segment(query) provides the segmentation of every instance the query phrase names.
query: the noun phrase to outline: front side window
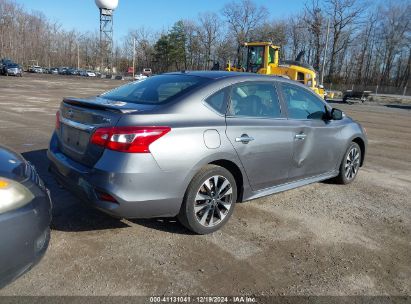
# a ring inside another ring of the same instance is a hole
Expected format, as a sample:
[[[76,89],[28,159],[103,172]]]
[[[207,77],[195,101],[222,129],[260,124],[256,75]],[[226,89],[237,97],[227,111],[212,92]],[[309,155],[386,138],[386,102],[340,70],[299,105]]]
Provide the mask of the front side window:
[[[240,116],[264,118],[277,118],[281,117],[281,113],[278,96],[273,83],[246,83],[242,84],[234,85],[231,92],[231,99],[229,111],[229,115],[234,116]]]
[[[121,101],[129,103],[146,104],[159,104],[166,103],[182,95],[191,91],[209,81],[208,79],[200,77],[187,75],[160,75],[158,76],[150,77],[145,79],[122,86],[106,93],[101,96],[106,99],[117,101]]]
[[[282,89],[285,100],[287,106],[289,118],[296,119],[323,119],[325,114],[325,104],[305,89],[288,83],[282,83]]]

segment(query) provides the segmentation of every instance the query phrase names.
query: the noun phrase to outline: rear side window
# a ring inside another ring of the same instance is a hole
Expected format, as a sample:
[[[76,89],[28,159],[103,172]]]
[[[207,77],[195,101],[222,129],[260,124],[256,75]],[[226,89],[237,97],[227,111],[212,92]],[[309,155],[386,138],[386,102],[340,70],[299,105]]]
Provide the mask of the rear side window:
[[[129,103],[148,104],[161,104],[169,102],[193,90],[211,80],[210,79],[195,76],[185,75],[161,75],[157,76],[151,77],[145,79],[122,86],[106,93],[101,96],[106,99],[117,101],[121,101]]]
[[[305,89],[291,84],[283,83],[282,85],[282,89],[285,100],[287,106],[289,118],[296,119],[323,119],[325,112],[325,104],[311,93]]]
[[[205,101],[208,105],[216,111],[221,114],[225,114],[227,105],[226,102],[226,95],[227,89],[222,89],[224,90],[221,90],[207,98]]]
[[[231,92],[231,99],[229,113],[233,116],[241,116],[267,118],[277,118],[281,117],[281,111],[278,96],[273,83],[269,82],[270,83],[246,83],[234,85]]]

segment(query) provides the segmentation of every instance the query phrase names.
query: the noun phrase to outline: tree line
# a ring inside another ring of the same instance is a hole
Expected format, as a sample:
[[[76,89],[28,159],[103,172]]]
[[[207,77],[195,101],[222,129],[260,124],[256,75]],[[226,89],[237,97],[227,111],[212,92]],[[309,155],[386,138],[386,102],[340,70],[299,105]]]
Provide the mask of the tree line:
[[[240,0],[227,3],[217,12],[203,12],[194,18],[185,20],[177,20],[169,30],[157,32],[145,26],[137,26],[124,37],[116,42],[113,52],[113,63],[119,72],[125,72],[132,65],[134,40],[136,44],[135,50],[137,71],[149,66],[156,73],[179,70],[209,70],[217,61],[223,69],[228,61],[234,62],[240,55],[242,43],[248,41],[271,41],[281,47],[280,59],[294,59],[300,51],[304,51],[303,61],[313,66],[323,77],[325,82],[404,87],[410,82],[411,54],[411,1],[388,1],[377,4],[373,1],[361,0],[306,0],[304,7],[300,12],[294,12],[287,17],[274,19],[270,17],[267,8],[256,4],[253,0]],[[96,69],[100,65],[99,32],[87,32],[67,31],[58,23],[52,21],[40,12],[29,12],[22,6],[11,0],[0,0],[0,58],[7,57],[25,65],[36,63],[45,66],[77,66],[79,58],[81,67]]]

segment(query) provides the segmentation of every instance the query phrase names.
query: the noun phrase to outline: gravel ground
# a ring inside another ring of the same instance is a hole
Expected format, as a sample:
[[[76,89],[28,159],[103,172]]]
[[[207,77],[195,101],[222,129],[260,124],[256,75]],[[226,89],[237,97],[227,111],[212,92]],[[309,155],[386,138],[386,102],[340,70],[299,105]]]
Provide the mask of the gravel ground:
[[[20,152],[37,166],[40,174],[50,187],[54,204],[51,244],[41,263],[15,282],[0,291],[0,295],[235,295],[243,294],[260,295],[411,295],[411,117],[411,106],[357,105],[333,104],[363,124],[368,131],[369,148],[365,165],[354,184],[343,186],[323,182],[238,205],[228,224],[220,231],[208,236],[194,236],[172,219],[134,220],[118,220],[85,206],[64,189],[60,189],[48,173],[45,150],[54,125],[54,115],[63,96],[86,96],[96,94],[122,83],[115,81],[42,75],[28,75],[22,78],[0,77],[0,142]]]

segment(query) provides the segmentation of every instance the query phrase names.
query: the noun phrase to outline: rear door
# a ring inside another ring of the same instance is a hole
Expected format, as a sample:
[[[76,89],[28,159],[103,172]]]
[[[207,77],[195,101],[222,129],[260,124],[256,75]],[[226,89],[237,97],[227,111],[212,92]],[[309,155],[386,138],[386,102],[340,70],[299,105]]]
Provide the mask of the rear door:
[[[230,141],[234,147],[244,167],[252,188],[255,191],[281,184],[288,180],[288,171],[291,160],[293,145],[293,130],[289,128],[286,117],[281,109],[276,89],[273,82],[246,82],[234,85],[231,88],[229,109],[226,118],[226,122],[227,126],[226,133]]]
[[[282,93],[286,106],[288,117],[290,122],[293,126],[293,153],[289,176],[290,180],[296,180],[310,177],[330,172],[336,169],[338,165],[342,147],[341,134],[342,125],[340,121],[325,120],[326,105],[322,100],[313,93],[304,88],[288,83],[281,83]]]

